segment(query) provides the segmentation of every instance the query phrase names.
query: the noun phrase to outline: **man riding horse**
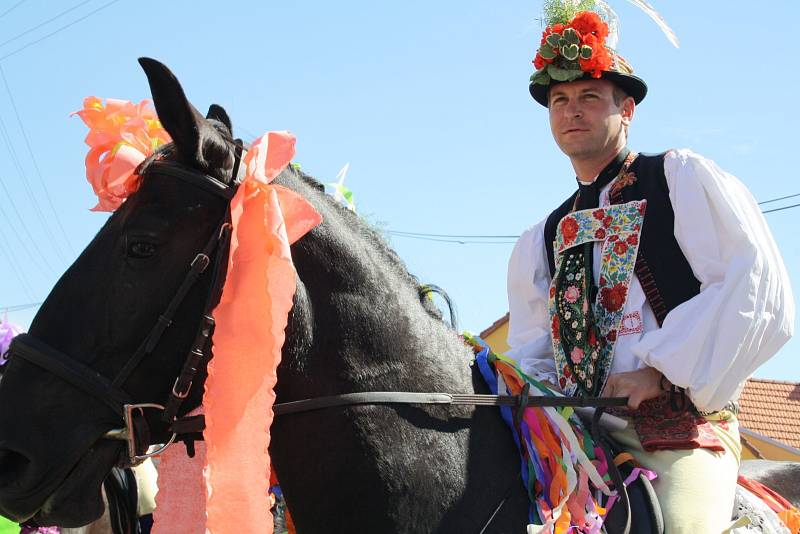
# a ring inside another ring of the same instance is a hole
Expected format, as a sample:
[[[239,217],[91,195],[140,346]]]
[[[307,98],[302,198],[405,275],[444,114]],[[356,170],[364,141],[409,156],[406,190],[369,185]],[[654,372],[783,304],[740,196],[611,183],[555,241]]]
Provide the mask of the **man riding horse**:
[[[609,26],[594,12],[586,11],[550,20],[534,62],[537,69],[528,88],[535,101],[547,109],[553,138],[575,168],[578,190],[538,224],[523,233],[512,254],[507,275],[510,316],[509,353],[528,374],[569,395],[628,397],[629,428],[613,435],[641,465],[658,473],[653,485],[661,504],[668,533],[720,533],[730,521],[741,451],[735,402],[747,377],[791,338],[794,321],[794,306],[787,273],[775,243],[755,200],[741,182],[709,160],[688,150],[671,150],[655,155],[637,154],[626,146],[636,106],[645,98],[647,87],[621,56],[605,45]]]

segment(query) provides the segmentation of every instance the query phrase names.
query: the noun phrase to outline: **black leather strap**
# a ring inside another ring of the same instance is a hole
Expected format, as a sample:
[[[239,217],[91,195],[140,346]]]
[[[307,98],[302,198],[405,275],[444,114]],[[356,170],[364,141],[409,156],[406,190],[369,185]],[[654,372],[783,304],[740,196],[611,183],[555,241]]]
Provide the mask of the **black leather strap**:
[[[10,353],[38,366],[70,383],[79,389],[93,395],[103,402],[122,418],[124,414],[124,405],[134,403],[124,391],[114,386],[110,380],[79,362],[28,334],[19,334],[12,342]]]

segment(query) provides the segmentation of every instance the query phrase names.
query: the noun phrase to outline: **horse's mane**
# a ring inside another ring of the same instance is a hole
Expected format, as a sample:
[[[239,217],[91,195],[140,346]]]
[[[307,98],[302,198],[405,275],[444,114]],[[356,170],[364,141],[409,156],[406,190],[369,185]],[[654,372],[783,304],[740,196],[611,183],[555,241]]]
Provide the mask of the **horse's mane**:
[[[390,247],[386,240],[375,228],[354,212],[348,209],[329,195],[325,193],[323,184],[315,178],[296,167],[290,165],[283,173],[289,173],[309,187],[314,198],[328,207],[338,216],[338,220],[346,225],[346,229],[351,236],[359,236],[373,251],[385,259],[387,263],[400,278],[416,287],[420,286],[418,279],[409,272],[405,264],[398,254]]]

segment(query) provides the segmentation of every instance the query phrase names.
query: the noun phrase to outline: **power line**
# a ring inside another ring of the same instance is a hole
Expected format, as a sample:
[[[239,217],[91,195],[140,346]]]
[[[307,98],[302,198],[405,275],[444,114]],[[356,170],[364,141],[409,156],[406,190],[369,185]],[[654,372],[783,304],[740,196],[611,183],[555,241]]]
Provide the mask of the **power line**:
[[[761,205],[778,201],[796,197],[800,196],[800,193],[796,193],[798,194],[794,194],[781,197],[764,201],[757,203]]]
[[[29,201],[32,204],[38,220],[44,229],[50,245],[61,261],[65,261],[64,257],[48,225],[29,183],[23,167],[14,147],[8,130],[1,116],[0,117],[0,133],[2,136],[18,174]],[[13,203],[13,199],[9,199]]]
[[[31,303],[21,304],[17,305],[5,306],[0,306],[0,311],[7,312],[11,312],[22,311],[28,309],[34,308],[40,306],[43,302],[33,302]]]
[[[33,291],[25,272],[19,265],[15,256],[10,246],[9,240],[6,239],[5,232],[0,231],[0,246],[7,259],[7,264],[11,266],[11,269],[29,299],[33,300],[35,299]],[[0,214],[6,216],[1,204],[0,205]]]
[[[4,180],[0,177],[0,183],[8,201],[17,217],[24,233],[33,247],[37,252],[51,273],[55,273],[55,271],[46,256],[45,256],[32,236],[28,227],[18,209],[9,190],[6,185]],[[0,118],[0,131],[13,160],[19,171],[20,169],[19,162],[11,145],[7,130],[1,117]],[[43,217],[39,211],[39,218]]]
[[[795,204],[787,206],[786,206],[769,210],[763,211],[764,214],[780,211],[792,208],[799,207],[800,207],[800,204]]]
[[[10,7],[0,14],[0,18],[2,18],[15,9],[25,2],[27,0],[20,0],[20,1]]]
[[[35,26],[16,35],[7,40],[0,43],[0,47],[4,46],[44,26],[70,12],[92,1],[93,0],[84,0],[84,1],[40,23]]]
[[[502,238],[507,239],[517,239],[519,235],[465,235],[443,234],[435,234],[411,232],[390,230],[387,232],[394,235],[410,237],[417,236],[431,237],[448,238],[486,239],[498,239]]]
[[[397,237],[403,237],[413,239],[429,241],[462,244],[513,244],[517,241],[485,241],[473,240],[451,239],[445,239],[432,237],[396,234],[389,230],[388,233]]]
[[[510,239],[519,239],[520,235],[479,235],[457,234],[442,234],[418,232],[412,232],[393,230],[386,230],[386,233],[390,235],[412,239],[445,242],[460,244],[512,244],[516,241],[507,241]],[[795,194],[759,202],[758,205],[765,204],[800,196],[800,192]],[[787,206],[761,211],[766,214],[798,207],[800,207],[800,203]]]
[[[36,40],[32,41],[13,51],[0,57],[0,61],[4,60],[28,48],[29,47],[39,43],[48,38],[80,22],[106,8],[120,1],[121,0],[112,0],[81,17],[65,25],[60,27]]]
[[[3,68],[0,64],[0,76],[4,84],[22,135],[41,187],[44,191],[45,197],[66,244],[67,248],[74,254],[74,249],[71,244],[67,233],[54,206],[53,202],[43,178],[37,162],[29,139],[25,130],[23,122],[20,115]],[[45,224],[44,218],[42,218],[43,224]],[[60,247],[57,248],[60,254]],[[36,203],[37,207],[38,210],[38,203]]]

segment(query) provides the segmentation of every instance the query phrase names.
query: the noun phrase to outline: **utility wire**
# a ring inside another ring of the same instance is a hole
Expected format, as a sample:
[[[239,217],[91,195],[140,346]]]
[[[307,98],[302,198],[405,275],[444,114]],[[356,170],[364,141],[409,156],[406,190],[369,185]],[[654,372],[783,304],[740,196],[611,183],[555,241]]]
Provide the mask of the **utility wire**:
[[[67,249],[74,255],[75,250],[72,246],[67,233],[54,206],[53,202],[43,178],[32,148],[31,144],[24,127],[24,124],[21,118],[2,65],[0,65],[0,76],[4,84],[16,118],[30,157],[37,175],[41,188],[44,190],[45,196],[57,225],[59,228],[66,244]],[[36,203],[37,207],[38,210],[38,203]],[[60,253],[60,247],[58,249]]]
[[[0,183],[5,194],[5,197],[16,215],[23,232],[29,241],[51,273],[55,273],[54,269],[47,257],[41,250],[31,234],[28,226],[20,213],[4,180],[0,177]],[[10,143],[10,138],[1,117],[0,118],[0,131],[17,169],[20,170],[19,162],[14,151]],[[40,218],[42,218],[41,212],[37,211]]]
[[[104,9],[120,1],[121,0],[113,0],[104,4],[98,8],[75,20],[47,34],[16,49],[11,52],[0,57],[0,61],[4,60],[28,48],[29,47],[39,43],[52,36],[86,19]]]
[[[35,26],[16,35],[0,43],[0,47],[4,46],[44,26],[70,12],[92,1],[93,0],[84,0],[84,1],[40,23]]]
[[[32,205],[36,215],[36,218],[43,227],[51,248],[62,262],[66,260],[44,216],[37,200],[31,188],[24,169],[13,145],[9,132],[0,114],[0,133],[2,136],[12,160],[29,201]],[[14,204],[13,199],[8,199]]]
[[[30,303],[7,306],[0,306],[0,311],[7,312],[11,312],[22,311],[27,309],[34,308],[40,306],[43,302],[32,302]]]
[[[800,196],[800,193],[796,193],[798,194],[794,194],[781,197],[764,201],[757,203],[761,205],[778,201],[796,197]]]
[[[27,297],[32,300],[35,300],[34,294],[25,272],[19,265],[16,257],[12,251],[9,241],[6,237],[6,232],[0,231],[0,246],[7,260],[7,264],[11,266],[11,269],[21,286]],[[1,204],[0,205],[0,214],[6,216]]]
[[[2,18],[15,9],[25,2],[27,0],[20,0],[20,1],[10,7],[0,14],[0,18]]]
[[[398,237],[403,237],[413,239],[454,243],[461,244],[512,244],[516,242],[509,239],[517,240],[520,235],[477,235],[455,234],[441,234],[392,230],[386,230],[387,234]],[[790,198],[799,197],[799,193],[762,201],[758,203],[759,205],[766,204]],[[800,203],[767,210],[763,210],[762,213],[766,214],[798,207],[800,207]]]
[[[800,204],[794,204],[792,205],[786,206],[769,210],[763,211],[764,214],[780,211],[792,208],[800,207]]]

